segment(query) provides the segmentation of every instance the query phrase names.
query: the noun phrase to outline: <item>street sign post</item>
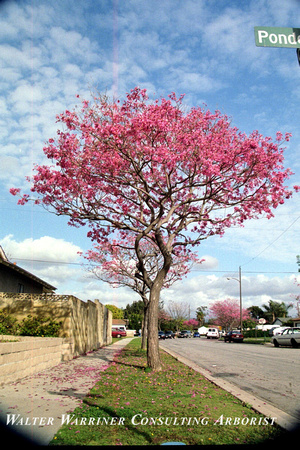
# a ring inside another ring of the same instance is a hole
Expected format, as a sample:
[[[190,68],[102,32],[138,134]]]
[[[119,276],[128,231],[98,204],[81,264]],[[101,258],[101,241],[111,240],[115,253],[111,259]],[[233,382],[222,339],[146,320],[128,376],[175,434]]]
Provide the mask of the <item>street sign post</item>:
[[[254,27],[255,39],[256,46],[267,47],[275,47],[296,48],[300,48],[300,28],[278,27],[261,27],[258,26]]]

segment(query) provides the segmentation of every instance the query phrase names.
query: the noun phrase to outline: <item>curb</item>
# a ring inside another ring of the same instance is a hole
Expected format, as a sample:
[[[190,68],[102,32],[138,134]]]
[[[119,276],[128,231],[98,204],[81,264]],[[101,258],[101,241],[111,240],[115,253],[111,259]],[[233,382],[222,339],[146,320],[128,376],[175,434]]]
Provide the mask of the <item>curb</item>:
[[[214,384],[222,388],[243,402],[249,404],[256,411],[268,417],[275,418],[275,423],[287,431],[292,431],[299,425],[296,418],[272,405],[267,403],[263,400],[250,394],[225,380],[214,378],[208,370],[201,367],[171,350],[161,347],[161,349],[172,356],[179,361],[188,366],[197,372],[201,373],[206,378]]]

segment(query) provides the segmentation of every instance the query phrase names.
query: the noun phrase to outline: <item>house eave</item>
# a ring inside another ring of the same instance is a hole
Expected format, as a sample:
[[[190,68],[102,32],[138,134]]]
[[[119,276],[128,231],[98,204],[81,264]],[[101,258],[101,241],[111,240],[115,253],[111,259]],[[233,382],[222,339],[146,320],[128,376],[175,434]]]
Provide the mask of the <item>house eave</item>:
[[[36,276],[24,269],[8,261],[0,260],[0,264],[1,264],[6,267],[15,272],[17,272],[26,277],[34,281],[38,284],[42,286],[46,293],[47,292],[52,292],[56,290],[57,288],[53,286]]]

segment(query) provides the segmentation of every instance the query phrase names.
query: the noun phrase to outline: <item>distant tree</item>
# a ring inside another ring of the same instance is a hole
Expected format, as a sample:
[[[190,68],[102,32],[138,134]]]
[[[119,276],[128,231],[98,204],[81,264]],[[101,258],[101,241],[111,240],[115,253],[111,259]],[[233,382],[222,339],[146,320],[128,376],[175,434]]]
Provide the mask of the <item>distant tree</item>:
[[[178,331],[182,326],[183,321],[187,320],[189,319],[190,305],[186,302],[181,302],[169,301],[168,306],[167,304],[166,310],[168,314],[171,318],[176,327],[176,331]]]
[[[287,304],[284,302],[279,302],[271,300],[269,300],[269,304],[268,305],[264,305],[262,306],[266,312],[264,313],[270,323],[275,321],[276,317],[282,317],[284,318],[288,316],[288,310],[293,307],[292,303]]]
[[[207,314],[207,306],[201,306],[197,308],[196,313],[196,317],[199,322],[200,322],[200,326],[204,325],[205,317]]]
[[[256,320],[260,318],[266,318],[265,316],[265,312],[258,306],[252,306],[246,309],[250,312],[249,313],[251,318]]]
[[[138,331],[142,328],[143,324],[144,316],[144,304],[142,300],[138,301],[135,301],[131,304],[127,304],[126,308],[124,310],[124,318],[129,320],[128,326],[130,329],[134,329]]]
[[[199,321],[195,319],[190,319],[186,321],[185,322],[184,320],[182,325],[186,328],[191,330],[195,330],[194,329],[199,327]]]
[[[243,329],[251,329],[255,328],[257,324],[257,320],[256,319],[248,318],[249,319],[245,319],[242,321]]]
[[[219,325],[228,330],[238,326],[240,322],[240,305],[239,300],[227,298],[227,299],[220,301],[216,301],[210,306],[210,310],[213,314],[218,325]],[[249,319],[249,313],[246,309],[242,309],[242,320],[246,320]]]
[[[159,308],[158,317],[158,326],[159,330],[167,330],[172,329],[173,331],[174,325],[173,321],[172,319],[168,313],[163,308]]]
[[[105,307],[110,310],[113,314],[113,319],[123,319],[124,317],[124,312],[123,310],[119,308],[114,305],[110,304],[105,304]]]
[[[130,304],[127,304],[124,310],[124,317],[129,319],[130,314],[142,314],[143,312],[143,303],[140,299],[139,301],[134,301]]]

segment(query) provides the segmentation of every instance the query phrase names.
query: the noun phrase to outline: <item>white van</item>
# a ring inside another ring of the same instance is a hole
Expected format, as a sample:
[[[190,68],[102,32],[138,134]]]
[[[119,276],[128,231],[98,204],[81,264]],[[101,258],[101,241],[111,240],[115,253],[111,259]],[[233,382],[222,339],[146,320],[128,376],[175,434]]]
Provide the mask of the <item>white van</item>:
[[[213,338],[218,339],[219,337],[219,330],[216,328],[209,328],[207,332],[207,339]]]

